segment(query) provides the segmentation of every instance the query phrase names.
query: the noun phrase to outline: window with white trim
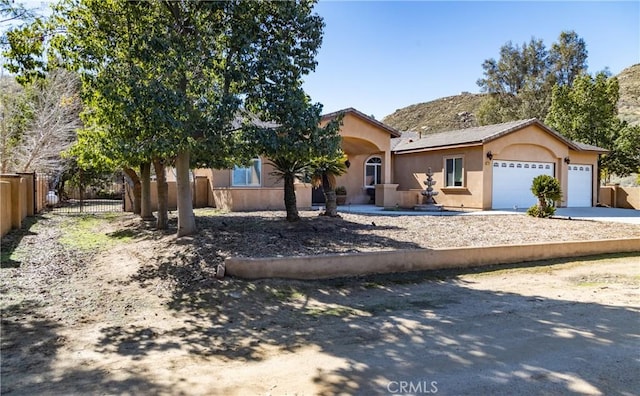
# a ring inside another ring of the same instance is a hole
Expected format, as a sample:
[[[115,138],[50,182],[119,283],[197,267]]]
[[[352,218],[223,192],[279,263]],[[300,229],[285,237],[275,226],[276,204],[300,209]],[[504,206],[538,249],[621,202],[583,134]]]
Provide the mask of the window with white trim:
[[[464,183],[463,176],[463,157],[453,157],[445,159],[445,187],[463,187]]]
[[[370,157],[365,164],[365,187],[373,186],[382,183],[381,177],[382,171],[382,159],[379,157]]]
[[[261,186],[261,159],[257,158],[252,160],[251,164],[247,167],[242,167],[236,166],[232,171],[232,186]]]

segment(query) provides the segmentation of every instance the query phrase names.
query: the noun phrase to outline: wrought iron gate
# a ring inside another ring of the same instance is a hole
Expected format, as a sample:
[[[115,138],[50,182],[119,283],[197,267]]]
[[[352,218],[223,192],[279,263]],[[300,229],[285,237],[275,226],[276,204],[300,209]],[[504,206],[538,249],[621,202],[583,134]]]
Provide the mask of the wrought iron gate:
[[[74,184],[60,175],[38,175],[38,186],[41,190],[38,195],[42,197],[44,206],[49,210],[55,213],[90,213],[113,212],[122,212],[124,208],[124,178],[120,172],[94,181],[86,185]]]

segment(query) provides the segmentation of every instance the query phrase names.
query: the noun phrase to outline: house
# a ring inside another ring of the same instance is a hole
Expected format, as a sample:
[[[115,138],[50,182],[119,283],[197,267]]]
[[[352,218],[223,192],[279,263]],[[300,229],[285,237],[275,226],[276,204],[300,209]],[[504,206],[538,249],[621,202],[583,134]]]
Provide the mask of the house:
[[[412,207],[421,202],[428,168],[432,169],[438,204],[452,208],[479,209],[526,208],[537,202],[530,190],[532,179],[537,175],[546,174],[556,177],[561,183],[563,199],[559,206],[592,206],[596,203],[597,189],[596,173],[598,156],[607,150],[571,141],[535,119],[443,132],[420,137],[415,134],[402,134],[393,128],[353,108],[323,115],[321,126],[340,114],[344,114],[341,130],[343,150],[348,158],[346,174],[338,178],[338,184],[347,188],[347,204],[373,204],[386,207]],[[200,169],[194,171],[194,177],[208,180],[207,202],[209,206],[235,211],[284,209],[282,182],[271,175],[272,169],[267,158],[255,158],[250,166],[224,170]],[[300,182],[295,185],[298,206],[302,209],[322,202],[324,196],[306,183]]]
[[[339,178],[338,183],[347,188],[349,204],[363,204],[371,202],[377,186],[389,185],[393,181],[391,150],[392,138],[400,137],[400,132],[352,108],[322,116],[320,125],[325,125],[340,114],[344,114],[340,132],[342,136],[342,148],[348,158],[348,172]],[[196,177],[206,177],[210,182],[209,205],[227,210],[240,211],[264,209],[284,209],[284,196],[282,182],[270,174],[274,170],[267,158],[255,158],[249,167],[237,167],[223,170],[209,169],[200,169],[193,171]],[[315,190],[307,183],[298,182],[294,185],[298,208],[310,208],[312,204],[325,202],[321,191]]]
[[[394,180],[400,192],[423,189],[426,169],[431,167],[436,181],[435,189],[440,193],[435,200],[446,207],[459,207],[480,209],[527,208],[537,202],[530,190],[533,178],[544,173],[559,179],[563,193],[563,199],[559,206],[587,207],[595,205],[597,184],[596,175],[598,156],[607,150],[571,141],[559,134],[535,118],[493,125],[444,132],[426,136],[418,139],[404,138],[397,139],[393,144]]]

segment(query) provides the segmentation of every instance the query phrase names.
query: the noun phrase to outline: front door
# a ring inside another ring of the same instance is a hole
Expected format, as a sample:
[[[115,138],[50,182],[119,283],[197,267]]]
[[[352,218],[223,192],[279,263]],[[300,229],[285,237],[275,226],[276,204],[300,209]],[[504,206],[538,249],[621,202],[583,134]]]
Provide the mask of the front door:
[[[312,204],[324,204],[325,202],[325,198],[323,189],[320,185],[320,187],[313,187],[312,192]]]

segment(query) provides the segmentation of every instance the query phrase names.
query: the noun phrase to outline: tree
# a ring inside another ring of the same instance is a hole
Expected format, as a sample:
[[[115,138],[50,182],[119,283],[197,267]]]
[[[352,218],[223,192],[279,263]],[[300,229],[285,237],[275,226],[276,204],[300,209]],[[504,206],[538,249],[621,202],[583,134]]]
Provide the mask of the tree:
[[[555,202],[562,198],[562,193],[559,181],[554,177],[547,175],[538,175],[533,180],[531,190],[534,195],[538,198],[538,203],[527,210],[527,214],[536,217],[548,217],[555,214]]]
[[[638,170],[640,147],[639,131],[637,127],[632,127],[617,118],[617,104],[619,97],[619,86],[617,78],[608,76],[606,72],[599,72],[595,77],[585,74],[576,77],[572,86],[562,86],[556,85],[553,90],[552,102],[548,117],[546,118],[545,123],[568,138],[573,140],[607,149],[608,153],[600,157],[598,163],[598,183],[602,171],[605,175],[616,174],[623,176]]]
[[[266,105],[266,112],[277,126],[272,128],[254,128],[254,145],[259,148],[260,152],[269,158],[275,170],[273,174],[282,179],[284,183],[284,202],[288,221],[299,221],[294,186],[294,182],[308,172],[313,161],[319,157],[333,157],[340,152],[341,138],[339,134],[339,120],[333,120],[323,127],[319,126],[321,117],[322,105],[310,103],[310,99],[300,87],[295,89],[282,90],[279,94],[271,98],[271,102]]]
[[[33,18],[33,11],[26,9],[21,3],[15,4],[14,0],[0,0],[0,24],[1,24],[13,21],[18,21]]]
[[[348,157],[340,150],[331,156],[325,156],[319,157],[313,160],[310,167],[311,171],[312,184],[316,187],[322,186],[325,199],[325,211],[324,215],[331,217],[338,217],[337,208],[336,191],[337,181],[336,177],[345,174],[347,170],[346,162]]]
[[[251,157],[252,149],[246,147],[247,140],[243,138],[244,130],[230,127],[241,107],[257,109],[261,113],[268,113],[267,103],[279,93],[298,86],[301,76],[315,68],[315,56],[320,44],[323,23],[320,17],[311,13],[314,2],[207,2],[203,1],[177,2],[171,1],[131,2],[87,0],[76,2],[68,0],[58,7],[56,17],[66,31],[57,41],[63,61],[83,71],[83,83],[91,94],[90,99],[97,123],[107,127],[107,137],[121,143],[115,145],[127,160],[137,157],[142,161],[170,161],[175,163],[178,188],[178,236],[187,235],[196,231],[188,172],[192,166],[227,167]]]
[[[508,42],[500,48],[500,57],[497,61],[492,58],[484,61],[482,66],[484,70],[484,78],[479,79],[477,83],[483,92],[491,93],[484,102],[478,112],[478,120],[483,125],[529,118],[545,119],[550,105],[552,89],[555,84],[564,85],[571,85],[575,77],[586,69],[587,50],[585,42],[573,31],[561,32],[557,43],[552,44],[551,50],[547,50],[542,40],[532,39],[521,46]]]
[[[555,83],[562,86],[571,86],[576,77],[587,71],[587,60],[588,54],[585,41],[581,38],[573,31],[562,31],[558,39],[558,42],[553,44],[549,54],[553,74],[555,79]]]
[[[57,68],[44,79],[37,80],[21,88],[12,85],[10,80],[3,78],[3,83],[7,88],[7,92],[3,89],[0,95],[0,141],[2,156],[2,172],[33,172],[60,173],[65,163],[60,155],[72,145],[76,137],[76,130],[82,125],[79,116],[82,107],[79,95],[79,83],[77,75]]]

